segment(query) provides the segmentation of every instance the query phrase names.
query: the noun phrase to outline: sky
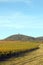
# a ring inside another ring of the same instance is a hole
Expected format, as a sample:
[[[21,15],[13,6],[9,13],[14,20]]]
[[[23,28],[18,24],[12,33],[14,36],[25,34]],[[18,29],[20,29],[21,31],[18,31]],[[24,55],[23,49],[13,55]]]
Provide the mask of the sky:
[[[43,36],[43,0],[0,0],[0,39],[2,39],[14,34],[22,34],[30,36],[35,37]]]

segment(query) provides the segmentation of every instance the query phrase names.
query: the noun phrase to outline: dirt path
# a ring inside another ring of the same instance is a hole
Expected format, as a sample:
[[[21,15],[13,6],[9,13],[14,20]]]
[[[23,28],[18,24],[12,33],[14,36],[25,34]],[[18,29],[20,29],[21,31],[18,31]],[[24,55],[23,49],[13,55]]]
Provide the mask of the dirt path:
[[[40,47],[41,48],[32,52],[28,53],[24,56],[16,58],[12,58],[5,62],[1,63],[0,64],[1,65],[43,65],[43,44],[41,44]]]

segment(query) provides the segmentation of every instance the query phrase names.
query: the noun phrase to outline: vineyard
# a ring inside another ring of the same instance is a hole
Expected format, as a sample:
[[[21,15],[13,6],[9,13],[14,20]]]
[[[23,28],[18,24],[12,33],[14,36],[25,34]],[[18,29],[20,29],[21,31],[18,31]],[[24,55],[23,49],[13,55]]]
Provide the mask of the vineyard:
[[[18,57],[14,58],[16,57],[9,58],[7,61],[4,61],[0,62],[0,65],[43,65],[43,44],[40,44],[39,48],[40,46],[40,48],[31,52],[29,52],[22,56]]]
[[[40,45],[37,43],[25,41],[0,41],[0,53],[4,53],[2,54],[12,52],[18,52],[28,50],[35,48],[36,48]]]

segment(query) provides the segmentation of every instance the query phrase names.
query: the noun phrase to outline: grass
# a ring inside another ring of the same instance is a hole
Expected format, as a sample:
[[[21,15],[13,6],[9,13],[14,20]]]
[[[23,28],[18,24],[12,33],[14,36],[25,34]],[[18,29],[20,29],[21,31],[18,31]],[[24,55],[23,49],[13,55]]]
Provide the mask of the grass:
[[[13,52],[17,52],[24,51],[28,49],[29,50],[35,48],[40,47],[40,49],[32,51],[32,52],[29,53],[25,52],[27,53],[22,56],[18,57],[12,57],[8,59],[5,61],[0,61],[0,65],[43,65],[43,44],[37,43],[39,42],[35,42],[23,41],[0,41],[0,55],[1,53],[4,54],[8,54],[11,50],[12,54]],[[40,45],[40,46],[39,47],[39,45]]]
[[[4,53],[2,54],[7,53],[9,53],[9,51],[13,52],[17,52],[24,51],[28,49],[29,50],[35,48],[37,48],[39,44],[35,42],[23,41],[0,41],[0,53]]]
[[[43,65],[43,44],[40,44],[40,49],[30,52],[31,53],[25,53],[27,54],[21,57],[15,58],[14,57],[9,59],[9,60],[2,62],[4,61],[0,62],[0,65]],[[29,41],[29,43],[30,43],[30,42]]]

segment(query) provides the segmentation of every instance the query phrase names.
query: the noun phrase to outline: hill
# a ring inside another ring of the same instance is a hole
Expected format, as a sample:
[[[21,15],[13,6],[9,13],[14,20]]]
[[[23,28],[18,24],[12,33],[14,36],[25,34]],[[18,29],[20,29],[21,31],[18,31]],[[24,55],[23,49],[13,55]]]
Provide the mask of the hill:
[[[36,39],[34,37],[23,35],[19,34],[15,34],[17,35],[12,35],[4,39],[5,40],[7,40],[10,41],[8,40],[13,41],[34,41]]]
[[[37,37],[36,40],[38,41],[42,41],[43,43],[43,36],[41,37]]]
[[[39,41],[43,42],[43,36],[41,37],[35,37],[37,38],[29,36],[21,34],[14,34],[16,35],[12,35],[2,40],[9,41],[36,41],[41,42]]]

